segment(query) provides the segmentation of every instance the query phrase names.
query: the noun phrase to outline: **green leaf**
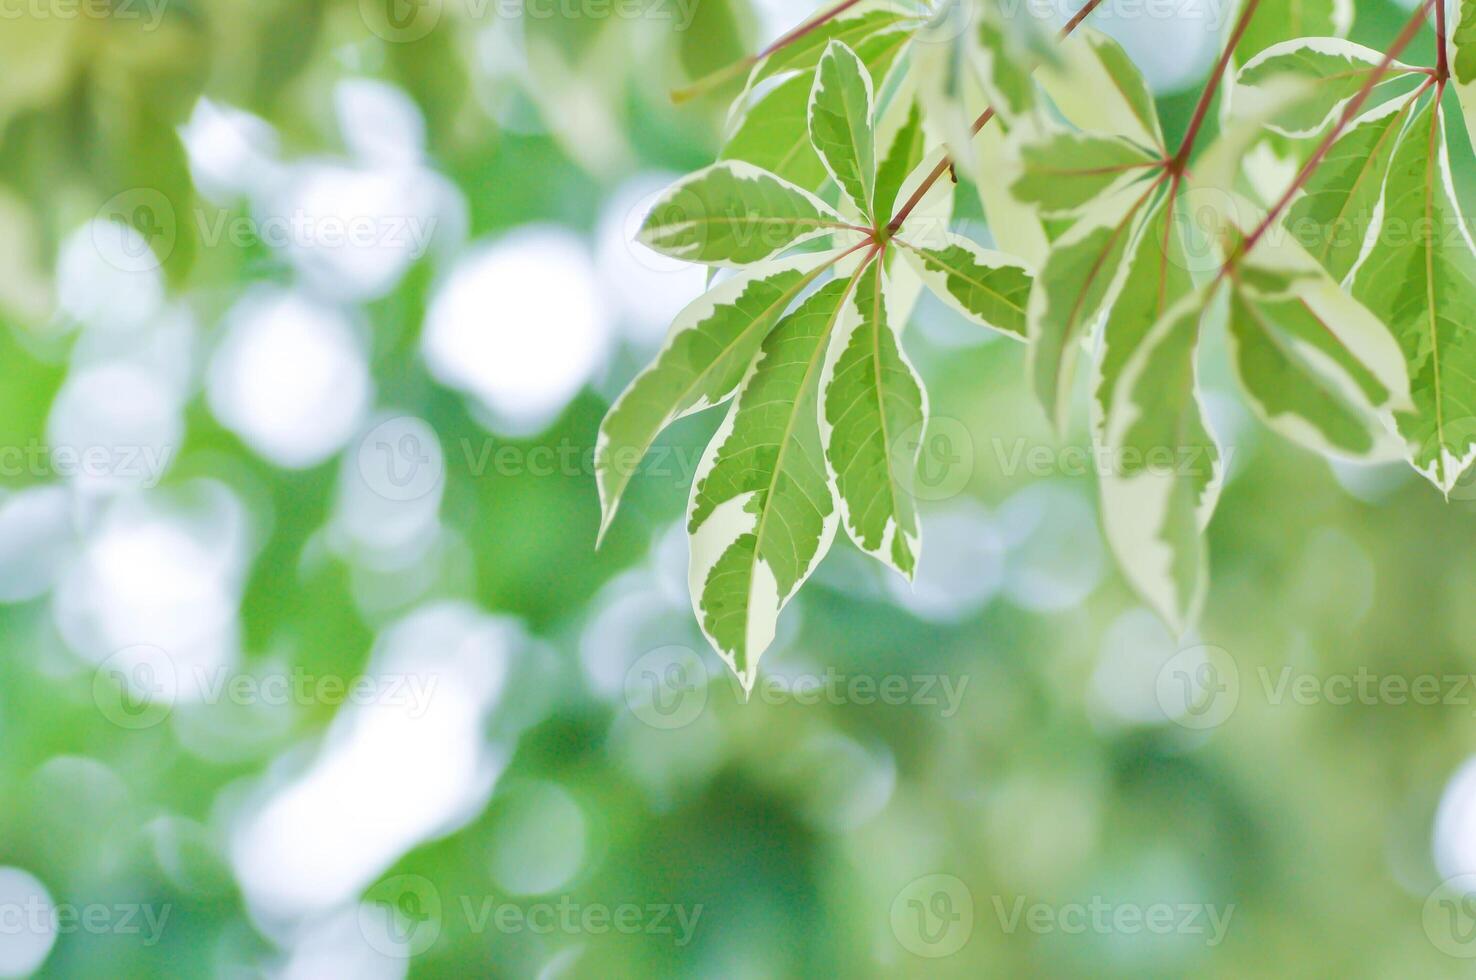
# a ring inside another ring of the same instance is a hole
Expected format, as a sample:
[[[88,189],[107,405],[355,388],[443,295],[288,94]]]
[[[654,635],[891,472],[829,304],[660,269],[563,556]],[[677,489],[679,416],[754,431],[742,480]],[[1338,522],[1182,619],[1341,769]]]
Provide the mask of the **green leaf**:
[[[765,79],[786,71],[808,71],[816,67],[830,43],[837,40],[858,51],[867,40],[886,37],[886,45],[899,49],[916,29],[921,20],[895,9],[877,9],[855,16],[836,18],[772,54],[756,67],[749,83],[750,87]]]
[[[1029,16],[1022,22],[1007,20],[1002,7],[994,4],[980,4],[976,9],[978,22],[969,51],[978,79],[991,105],[1004,119],[1014,119],[1034,110],[1037,104],[1036,86],[1032,74],[1038,60],[1033,49],[1042,39],[1026,32],[1035,28],[1035,22]]]
[[[1354,267],[1375,213],[1396,142],[1413,103],[1413,99],[1389,102],[1364,114],[1331,145],[1321,165],[1311,174],[1302,194],[1289,208],[1282,223],[1334,278],[1341,282]]]
[[[1387,325],[1399,342],[1407,365],[1413,410],[1395,413],[1399,431],[1409,445],[1412,465],[1447,494],[1476,455],[1476,333],[1470,326],[1471,311],[1476,308],[1476,253],[1454,194],[1442,115],[1434,100],[1418,112],[1400,137],[1385,184],[1382,228],[1353,273],[1352,294]]]
[[[927,287],[950,306],[969,319],[1019,340],[1024,340],[1026,335],[1026,310],[1033,281],[1031,271],[1020,261],[997,251],[991,251],[961,236],[949,235],[948,243],[939,248],[918,247],[896,238],[905,247],[904,253]]]
[[[863,216],[871,220],[876,176],[875,141],[872,117],[873,98],[871,77],[855,52],[841,42],[831,41],[819,63],[809,101],[808,126],[812,144],[833,179]]]
[[[915,503],[908,490],[915,468],[927,412],[923,385],[900,347],[899,328],[888,311],[881,263],[872,262],[863,272],[833,344],[822,386],[824,451],[841,500],[842,523],[858,546],[910,578],[914,575],[920,543]]]
[[[906,118],[891,140],[889,149],[878,167],[875,192],[875,210],[878,220],[889,219],[896,204],[899,189],[908,176],[916,169],[923,156],[924,138],[921,109],[916,101],[909,101]]]
[[[1299,38],[1274,45],[1252,58],[1239,72],[1234,91],[1235,113],[1257,114],[1267,99],[1283,100],[1273,84],[1275,80],[1290,78],[1304,84],[1307,95],[1282,107],[1265,122],[1270,129],[1290,137],[1308,137],[1322,130],[1359,91],[1383,59],[1380,53],[1351,42],[1335,38]],[[1408,79],[1413,68],[1395,61],[1379,83],[1379,88]]]
[[[714,265],[734,266],[755,263],[815,238],[846,231],[849,226],[836,211],[809,192],[740,160],[717,163],[678,181],[659,198],[639,232],[638,240],[659,252],[677,258]]]
[[[792,303],[826,266],[825,256],[810,255],[791,258],[748,269],[718,284],[678,314],[663,350],[613,404],[600,425],[595,456],[595,474],[602,507],[601,537],[613,518],[622,495],[637,466],[662,429],[675,420],[726,400],[734,392],[765,337]]]
[[[1057,216],[1076,213],[1095,200],[1149,176],[1160,160],[1125,138],[1059,130],[1036,140],[1022,142],[1019,147],[1019,162],[1024,172],[1009,187],[1020,202],[1036,206],[1042,214]]]
[[[855,280],[838,278],[820,288],[769,333],[725,420],[708,447],[697,472],[688,512],[688,530],[691,538],[690,585],[699,622],[711,643],[749,690],[753,683],[759,658],[773,639],[779,612],[831,546],[839,517],[824,458],[819,423],[819,387],[830,340]]]
[[[1451,22],[1454,28],[1449,31],[1447,53],[1452,82],[1460,103],[1468,137],[1476,149],[1476,3],[1471,0],[1455,0],[1455,7],[1451,12]]]
[[[1206,548],[1201,534],[1212,513],[1222,478],[1220,452],[1206,422],[1196,392],[1195,352],[1205,297],[1195,291],[1183,297],[1156,323],[1121,371],[1102,431],[1107,464],[1100,485],[1105,535],[1129,581],[1176,633],[1183,635],[1196,621],[1206,587]]]
[[[796,75],[778,84],[750,107],[720,153],[719,159],[745,161],[770,172],[806,190],[818,190],[828,177],[827,171],[811,144],[807,129],[807,116],[812,79],[805,75]]]
[[[1043,64],[1037,69],[1035,77],[1067,120],[1080,129],[1125,137],[1148,149],[1163,150],[1163,137],[1154,99],[1140,72],[1116,41],[1099,32],[1083,26],[1058,44],[1060,57],[1057,62]]]
[[[1188,204],[1182,200],[1170,200],[1164,203],[1155,202],[1143,219],[1126,263],[1126,275],[1120,291],[1113,300],[1103,328],[1095,366],[1092,406],[1094,438],[1100,439],[1101,429],[1112,408],[1112,398],[1124,367],[1151,330],[1193,286],[1189,261],[1180,232]]]
[[[1027,357],[1027,371],[1035,393],[1058,430],[1064,430],[1068,418],[1074,368],[1081,341],[1091,323],[1121,290],[1127,269],[1126,257],[1137,235],[1143,206],[1149,195],[1133,187],[1097,202],[1055,243],[1036,279],[1027,310],[1030,345]]]
[[[1265,49],[1283,41],[1311,37],[1346,37],[1352,26],[1355,12],[1353,0],[1293,0],[1274,7],[1263,7],[1250,21],[1233,54],[1231,65],[1237,69]],[[1233,21],[1243,7],[1243,2],[1229,19]]]

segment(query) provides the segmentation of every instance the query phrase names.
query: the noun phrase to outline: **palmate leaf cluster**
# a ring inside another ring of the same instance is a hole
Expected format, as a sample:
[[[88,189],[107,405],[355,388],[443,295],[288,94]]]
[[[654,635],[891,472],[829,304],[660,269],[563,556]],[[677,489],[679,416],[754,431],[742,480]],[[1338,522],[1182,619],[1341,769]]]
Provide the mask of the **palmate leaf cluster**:
[[[1220,330],[1247,403],[1270,428],[1320,454],[1373,461],[1402,457],[1446,491],[1476,455],[1476,339],[1462,318],[1476,306],[1476,255],[1452,189],[1440,73],[1395,62],[1336,36],[1300,37],[1307,30],[1346,34],[1352,10],[1333,0],[1304,0],[1295,19],[1248,12],[1202,103],[1220,86],[1218,138],[1196,149],[1197,122],[1179,146],[1167,144],[1151,91],[1120,45],[1083,23],[1065,35],[996,0],[955,0],[930,11],[860,3],[757,62],[735,104],[718,162],[675,183],[654,205],[639,237],[650,248],[715,269],[712,288],[677,317],[664,348],[609,410],[595,455],[605,528],[641,457],[671,421],[722,403],[728,407],[694,478],[687,518],[693,610],[709,641],[749,686],[782,609],[825,555],[840,527],[863,550],[910,578],[923,539],[910,486],[928,416],[927,388],[906,356],[902,332],[920,289],[927,288],[975,323],[1024,342],[1026,379],[1048,418],[1066,431],[1078,375],[1085,374],[1106,536],[1128,580],[1176,631],[1189,630],[1203,605],[1208,569],[1203,533],[1216,505],[1225,457],[1202,408],[1197,361],[1205,331]],[[1476,16],[1463,9],[1449,37],[1450,87],[1476,105]],[[996,248],[988,249],[949,230],[954,179],[974,180]]]

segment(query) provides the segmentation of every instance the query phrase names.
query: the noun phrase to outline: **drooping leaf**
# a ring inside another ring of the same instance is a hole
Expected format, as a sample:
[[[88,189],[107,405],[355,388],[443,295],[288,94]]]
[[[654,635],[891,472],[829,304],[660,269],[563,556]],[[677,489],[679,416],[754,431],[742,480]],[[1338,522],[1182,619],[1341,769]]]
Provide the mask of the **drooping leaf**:
[[[1163,137],[1154,99],[1141,73],[1116,41],[1102,33],[1083,26],[1058,44],[1058,61],[1041,65],[1036,72],[1036,78],[1066,119],[1082,130],[1125,137],[1148,149],[1163,149]]]
[[[948,243],[940,247],[914,247],[899,239],[905,256],[929,289],[946,303],[969,319],[1020,340],[1026,339],[1026,309],[1033,280],[1030,269],[1018,260],[999,252],[989,250],[961,236],[950,234]]]
[[[1380,53],[1355,43],[1336,38],[1299,38],[1277,44],[1261,52],[1244,65],[1237,78],[1234,92],[1235,112],[1259,114],[1266,99],[1284,100],[1274,88],[1273,81],[1288,78],[1303,83],[1306,93],[1302,98],[1281,106],[1266,122],[1270,129],[1290,137],[1306,137],[1321,131],[1359,91],[1383,59]],[[1401,86],[1416,71],[1410,66],[1395,61],[1379,82],[1380,89]]]
[[[1219,448],[1207,425],[1197,393],[1195,355],[1205,297],[1197,291],[1182,297],[1150,331],[1122,369],[1103,428],[1106,466],[1100,483],[1105,535],[1130,582],[1177,634],[1183,634],[1196,620],[1206,588],[1206,547],[1201,533],[1213,510],[1222,476]]]
[[[747,269],[720,283],[678,314],[665,345],[652,364],[639,374],[611,407],[600,426],[595,455],[595,473],[602,509],[601,536],[608,527],[636,467],[663,428],[677,419],[726,400],[738,386],[761,343],[787,309],[824,268],[825,257],[809,255],[781,260]]]
[[[1319,168],[1310,176],[1302,195],[1291,204],[1282,223],[1337,281],[1342,281],[1355,265],[1374,216],[1397,139],[1413,103],[1413,99],[1391,101],[1366,112],[1332,144]]]
[[[1023,142],[1019,147],[1019,160],[1023,171],[1009,188],[1020,202],[1033,205],[1043,214],[1057,216],[1076,213],[1093,201],[1147,176],[1151,168],[1160,161],[1136,144],[1124,138],[1071,131],[1058,131],[1038,140]]]
[[[1092,406],[1094,438],[1100,440],[1102,426],[1111,409],[1112,401],[1123,368],[1151,330],[1193,286],[1189,259],[1180,232],[1185,216],[1182,211],[1186,204],[1178,199],[1150,203],[1132,245],[1126,263],[1126,276],[1105,320],[1096,359]]]
[[[1033,390],[1058,430],[1066,426],[1075,365],[1081,341],[1093,320],[1121,289],[1128,266],[1125,260],[1134,241],[1150,192],[1131,187],[1093,204],[1073,227],[1057,240],[1036,278],[1027,310],[1030,344],[1026,366]]]
[[[714,164],[674,183],[656,202],[638,234],[638,240],[659,252],[680,259],[714,265],[739,266],[761,261],[789,248],[823,236],[846,231],[849,226],[836,211],[809,192],[749,164],[736,160]]]
[[[688,531],[691,537],[690,586],[695,614],[710,642],[748,688],[752,686],[759,658],[774,637],[778,614],[830,547],[839,517],[824,458],[819,425],[819,386],[829,343],[854,284],[853,279],[836,279],[822,287],[780,321],[765,340],[725,419],[702,458],[693,486],[688,512]]]
[[[1443,119],[1438,103],[1432,101],[1417,113],[1401,135],[1386,180],[1383,201],[1383,227],[1352,274],[1352,294],[1387,325],[1400,344],[1407,364],[1413,410],[1395,414],[1400,434],[1408,441],[1413,466],[1447,494],[1476,455],[1476,331],[1471,330],[1471,311],[1476,308],[1476,254],[1453,190]]]
[[[909,492],[927,415],[925,390],[900,345],[900,326],[890,314],[883,285],[883,265],[872,262],[861,275],[832,346],[822,383],[823,413],[821,426],[826,458],[841,500],[842,523],[858,546],[911,579],[917,566],[919,536],[915,502]]]
[[[873,98],[871,77],[855,52],[841,42],[832,41],[819,61],[808,106],[808,127],[812,144],[828,172],[862,215],[871,220],[876,176],[875,142],[872,116]]]

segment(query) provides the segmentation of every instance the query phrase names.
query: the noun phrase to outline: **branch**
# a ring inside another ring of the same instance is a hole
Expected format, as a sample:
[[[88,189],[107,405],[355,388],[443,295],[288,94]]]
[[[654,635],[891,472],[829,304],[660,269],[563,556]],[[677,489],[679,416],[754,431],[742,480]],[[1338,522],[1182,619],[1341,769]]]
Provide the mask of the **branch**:
[[[1436,79],[1442,93],[1444,85],[1450,76],[1447,51],[1446,16],[1444,0],[1434,0],[1435,29],[1437,41],[1437,54]]]
[[[1248,27],[1261,0],[1248,0],[1241,13],[1201,94],[1178,150],[1169,162],[1169,169],[1176,173],[1182,172],[1188,160],[1191,150],[1207,114],[1214,95],[1222,82],[1230,59]]]

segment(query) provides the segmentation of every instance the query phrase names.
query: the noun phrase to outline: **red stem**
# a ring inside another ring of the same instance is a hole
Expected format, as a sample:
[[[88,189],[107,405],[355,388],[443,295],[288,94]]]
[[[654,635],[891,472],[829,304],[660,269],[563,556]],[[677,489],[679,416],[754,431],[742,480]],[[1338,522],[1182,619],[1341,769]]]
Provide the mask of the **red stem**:
[[[1202,92],[1177,152],[1169,162],[1169,169],[1174,172],[1182,172],[1201,127],[1205,119],[1214,96],[1224,77],[1228,63],[1245,32],[1261,0],[1248,0],[1239,17]]]
[[[953,162],[949,156],[945,155],[888,223],[886,231],[889,236],[896,232],[936,181],[952,166]],[[1064,40],[1103,0],[1088,0],[1085,4],[1068,20],[1059,33],[1058,37]],[[971,135],[976,135],[995,115],[993,107],[989,107],[976,119],[971,128]]]
[[[1414,14],[1373,71],[1344,109],[1335,125],[1320,142],[1291,184],[1253,231],[1246,237],[1233,255],[1226,261],[1217,278],[1223,278],[1257,243],[1290,203],[1296,192],[1301,189],[1322,161],[1331,146],[1353,119],[1394,60],[1413,39],[1422,25],[1431,4],[1440,4],[1444,0],[1426,0]]]
[[[1449,76],[1449,68],[1447,54],[1447,45],[1445,4],[1444,0],[1434,0],[1435,24],[1435,29],[1437,40],[1437,55],[1436,76],[1439,92],[1443,94],[1443,87]]]
[[[839,4],[827,11],[821,13],[794,28],[750,58],[750,63],[754,63],[808,34],[861,1],[859,0],[843,0]]]

